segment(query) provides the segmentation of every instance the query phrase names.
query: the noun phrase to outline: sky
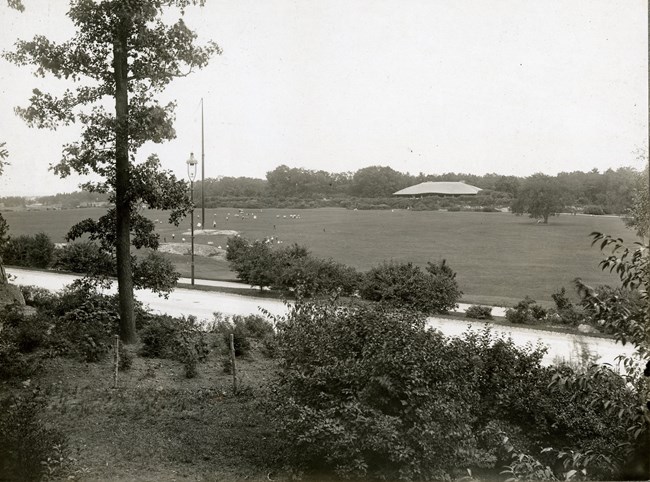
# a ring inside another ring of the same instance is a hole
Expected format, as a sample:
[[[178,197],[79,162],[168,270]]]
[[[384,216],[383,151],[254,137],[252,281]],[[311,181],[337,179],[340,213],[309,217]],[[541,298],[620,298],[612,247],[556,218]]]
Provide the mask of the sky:
[[[618,168],[623,166],[644,167],[637,154],[648,147],[648,5],[642,0],[296,0],[207,0],[205,8],[189,8],[185,20],[202,41],[213,40],[224,50],[205,69],[174,81],[158,99],[176,102],[176,139],[166,144],[145,146],[138,154],[138,160],[157,152],[164,168],[186,178],[185,162],[192,151],[201,158],[201,98],[204,108],[206,178],[221,176],[263,177],[280,164],[332,172],[354,171],[372,165],[386,165],[402,172],[433,174],[453,172],[526,176],[540,171],[552,175],[564,171]],[[62,145],[78,138],[79,126],[50,131],[28,128],[13,112],[14,106],[25,106],[33,88],[60,91],[66,84],[53,78],[35,78],[30,67],[17,67],[0,58],[0,142],[6,141],[11,164],[0,179],[0,195],[41,195],[75,191],[82,178],[58,179],[47,167],[60,159]],[[74,34],[64,0],[24,0],[26,11],[19,14],[0,3],[0,50],[10,50],[15,40],[41,35],[62,42]]]

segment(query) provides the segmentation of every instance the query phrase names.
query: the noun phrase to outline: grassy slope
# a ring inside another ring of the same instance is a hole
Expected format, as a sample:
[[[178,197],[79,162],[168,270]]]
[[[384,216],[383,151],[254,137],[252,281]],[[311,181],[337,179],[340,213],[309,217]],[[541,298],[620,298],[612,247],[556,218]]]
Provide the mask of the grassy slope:
[[[89,364],[58,358],[48,360],[44,374],[31,382],[33,386],[40,386],[48,401],[46,415],[47,423],[66,434],[69,455],[76,460],[67,470],[83,480],[224,480],[267,480],[274,458],[273,430],[259,401],[263,399],[270,377],[274,376],[275,362],[258,355],[237,364],[242,376],[243,395],[232,395],[231,376],[222,372],[219,354],[212,354],[207,362],[199,365],[199,377],[192,379],[185,378],[183,367],[178,363],[166,360],[135,358],[131,369],[120,374],[119,389],[113,389],[111,361]]]
[[[603,284],[616,282],[614,277],[599,270],[597,265],[602,256],[598,250],[590,247],[589,232],[599,231],[633,241],[634,237],[618,218],[562,215],[551,219],[548,225],[538,224],[528,218],[499,213],[467,213],[392,211],[352,211],[340,209],[296,210],[254,210],[257,220],[236,218],[234,209],[207,209],[206,224],[209,229],[215,219],[218,229],[233,229],[250,238],[278,236],[286,243],[296,242],[308,246],[316,256],[329,257],[364,270],[386,259],[407,260],[420,264],[445,258],[457,272],[460,285],[468,301],[498,304],[511,304],[528,295],[538,300],[550,300],[551,293],[564,285],[570,293],[573,279],[579,277],[589,284]],[[68,227],[80,219],[99,216],[103,211],[97,208],[53,212],[4,213],[14,235],[42,231],[49,233],[55,242],[61,242]],[[198,258],[196,265],[196,277],[216,279],[235,279],[224,260]],[[145,213],[151,218],[165,221],[157,226],[161,237],[171,241],[172,232],[178,242],[183,235],[189,241],[187,221],[179,228],[168,225],[163,213],[153,211]],[[189,256],[174,256],[173,260],[183,275],[189,275]],[[226,236],[197,236],[196,243],[212,242],[225,247]],[[300,214],[300,219],[289,219],[288,214]]]

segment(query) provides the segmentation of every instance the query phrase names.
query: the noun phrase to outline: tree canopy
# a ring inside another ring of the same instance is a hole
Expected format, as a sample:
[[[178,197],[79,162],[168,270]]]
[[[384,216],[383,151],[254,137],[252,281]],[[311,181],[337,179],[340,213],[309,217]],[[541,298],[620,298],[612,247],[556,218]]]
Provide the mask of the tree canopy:
[[[555,182],[553,178],[543,174],[539,173],[526,178],[518,190],[517,196],[514,200],[511,207],[513,213],[518,214],[528,213],[531,218],[542,219],[545,224],[548,223],[548,218],[562,211],[565,206],[564,196],[564,191],[559,184]]]

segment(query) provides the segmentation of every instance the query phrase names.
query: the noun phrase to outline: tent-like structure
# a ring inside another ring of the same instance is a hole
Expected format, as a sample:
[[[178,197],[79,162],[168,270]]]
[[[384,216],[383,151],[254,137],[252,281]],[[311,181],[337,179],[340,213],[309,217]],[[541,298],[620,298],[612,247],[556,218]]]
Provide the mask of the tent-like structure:
[[[393,193],[393,195],[400,196],[412,196],[435,195],[460,196],[461,195],[476,195],[481,189],[462,182],[431,182],[430,181],[414,185]]]

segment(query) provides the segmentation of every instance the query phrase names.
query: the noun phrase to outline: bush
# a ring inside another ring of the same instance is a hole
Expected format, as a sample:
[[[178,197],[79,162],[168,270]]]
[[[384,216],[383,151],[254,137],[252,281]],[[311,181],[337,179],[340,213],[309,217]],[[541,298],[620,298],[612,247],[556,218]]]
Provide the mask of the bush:
[[[488,306],[471,305],[467,310],[465,314],[467,318],[478,319],[493,319],[491,312],[492,308]]]
[[[21,311],[12,305],[0,312],[0,379],[5,380],[29,378],[40,369],[40,357],[34,353],[36,349],[46,344],[48,331],[51,325],[48,318],[39,315],[27,316]]]
[[[300,297],[331,296],[336,298],[340,296],[349,296],[356,292],[360,277],[356,270],[330,259],[326,260],[313,257],[309,255],[301,257],[295,257],[284,260],[280,254],[276,261],[276,275],[273,282],[272,287],[288,294],[293,294]]]
[[[295,307],[286,319],[278,324],[282,372],[277,389],[277,411],[283,439],[287,441],[287,461],[295,470],[310,470],[320,477],[331,471],[342,477],[361,479],[443,479],[446,468],[466,465],[473,445],[470,423],[470,401],[474,395],[452,380],[451,357],[447,356],[445,338],[436,331],[424,331],[424,319],[410,312],[391,310],[385,305],[368,305],[340,308],[319,304],[303,304]]]
[[[0,380],[25,379],[30,377],[39,370],[38,360],[33,357],[23,354],[15,343],[4,336],[0,336]]]
[[[41,309],[51,310],[54,305],[57,295],[46,289],[35,286],[20,285],[19,287],[22,293],[26,303],[26,305]]]
[[[253,347],[253,340],[255,343],[255,348],[262,348],[270,346],[275,335],[275,332],[271,323],[264,318],[258,315],[246,315],[248,316],[235,315],[231,317],[225,317],[219,313],[215,313],[215,321],[212,326],[211,331],[218,334],[222,337],[224,352],[229,352],[230,348],[230,334],[234,335],[234,344],[235,356],[247,356]]]
[[[624,379],[613,373],[604,373],[593,384],[553,385],[558,373],[576,379],[577,375],[570,367],[541,367],[545,350],[539,347],[518,347],[508,338],[494,336],[489,329],[448,338],[433,330],[424,330],[424,320],[420,315],[375,304],[353,305],[345,308],[322,304],[302,303],[293,308],[287,317],[278,322],[278,346],[281,370],[276,389],[277,420],[289,467],[327,478],[333,472],[340,476],[359,479],[446,479],[456,469],[495,469],[509,462],[511,456],[502,443],[505,436],[517,450],[541,459],[543,446],[580,446],[584,450],[609,451],[619,460],[624,451],[616,441],[628,442],[632,435],[592,400],[625,400],[633,405],[633,390],[626,389]],[[606,478],[613,474],[602,467],[599,475]],[[586,397],[585,403],[574,403],[575,396]]]
[[[197,323],[194,317],[175,318],[167,315],[153,316],[140,333],[142,344],[140,355],[144,357],[159,358],[164,358],[179,361],[184,365],[187,378],[193,378],[196,374],[197,363],[205,361],[209,353],[208,345],[205,339],[205,333]]]
[[[606,210],[601,206],[597,205],[586,205],[588,206],[584,206],[583,211],[584,214],[595,215],[603,215],[608,214]]]
[[[5,244],[2,256],[5,264],[27,267],[46,268],[53,262],[55,246],[47,234],[41,232],[35,235],[23,235],[10,238]]]
[[[544,308],[536,304],[535,300],[531,299],[530,297],[526,296],[523,300],[518,303],[515,307],[507,310],[505,315],[508,322],[518,324],[536,324],[544,320],[548,313]]]
[[[111,254],[102,249],[99,245],[91,241],[84,241],[70,243],[61,248],[57,249],[56,256],[53,266],[56,269],[76,273],[106,276],[116,276],[116,267],[115,262]]]
[[[12,396],[0,401],[0,480],[40,480],[46,477],[59,478],[63,469],[65,445],[65,438],[60,432],[47,428],[39,418],[39,414],[46,403],[33,394],[25,397]]]
[[[455,279],[455,274],[444,261],[437,265],[429,263],[426,272],[411,263],[386,262],[368,271],[364,277],[359,292],[363,299],[382,302],[398,307],[406,307],[430,314],[444,313],[455,308],[457,302],[462,294]]]

